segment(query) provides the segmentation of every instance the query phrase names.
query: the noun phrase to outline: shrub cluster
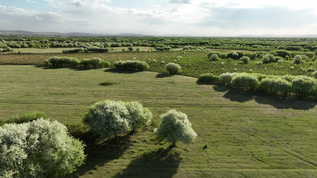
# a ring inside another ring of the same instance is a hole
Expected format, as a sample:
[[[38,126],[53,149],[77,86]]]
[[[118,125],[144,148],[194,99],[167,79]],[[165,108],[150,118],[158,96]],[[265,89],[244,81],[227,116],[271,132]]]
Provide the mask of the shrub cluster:
[[[94,58],[90,59],[85,59],[80,62],[80,66],[86,68],[95,68],[110,67],[111,65],[112,64],[108,61],[103,60],[98,58]]]
[[[199,80],[197,81],[201,82],[214,84],[218,84],[220,81],[220,77],[210,73],[208,73],[200,75]]]
[[[0,128],[0,177],[58,177],[65,175],[74,171],[78,167],[83,164],[85,158],[84,151],[84,145],[78,140],[76,140],[68,135],[66,126],[56,121],[50,122],[52,121],[41,119],[30,122],[19,124],[6,124]]]
[[[76,66],[80,64],[80,61],[78,59],[69,57],[58,57],[54,56],[56,57],[51,57],[48,62],[53,66],[56,67],[78,67]]]
[[[95,133],[99,135],[103,138],[108,138],[112,136],[117,136],[125,133],[131,128],[134,130],[150,123],[152,118],[152,113],[148,109],[143,107],[141,103],[137,102],[119,102],[108,100],[104,100],[106,101],[101,101],[94,104],[89,110],[86,114],[83,122],[90,126],[90,129]]]
[[[93,68],[110,67],[111,65],[111,63],[107,61],[98,58],[86,59],[82,60],[84,61],[79,61],[78,59],[69,57],[52,57],[48,60],[45,60],[46,66],[50,65],[49,64],[54,67],[77,67],[79,66],[87,68]]]
[[[109,52],[109,49],[107,48],[90,47],[86,48],[81,48],[66,50],[61,51],[66,54],[69,53],[105,53]]]
[[[166,70],[172,75],[180,74],[181,70],[181,66],[179,64],[173,63],[168,63],[165,67]]]
[[[129,61],[118,61],[113,64],[117,69],[125,70],[140,71],[148,70],[149,69],[149,65],[144,61],[140,61],[136,60],[132,61],[128,60]]]
[[[316,79],[312,77],[302,76],[292,76],[288,75],[282,76],[276,76],[254,73],[224,73],[219,76],[219,84],[220,84],[246,91],[253,91],[285,97],[294,97],[317,98],[317,90]],[[203,74],[199,79],[199,81],[207,82],[213,84],[218,81],[218,77],[211,74]]]
[[[7,120],[0,122],[0,126],[1,125],[12,123],[20,124],[23,123],[28,122],[39,119],[39,118],[48,119],[48,117],[45,113],[41,112],[28,112],[26,113],[21,114],[17,114],[13,116],[12,116]]]

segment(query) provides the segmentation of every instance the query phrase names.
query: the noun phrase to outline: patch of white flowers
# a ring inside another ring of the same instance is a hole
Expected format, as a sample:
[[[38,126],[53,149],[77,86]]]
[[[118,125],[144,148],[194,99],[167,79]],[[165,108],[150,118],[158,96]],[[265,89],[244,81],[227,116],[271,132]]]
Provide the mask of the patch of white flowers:
[[[43,120],[42,118],[31,122],[20,124],[6,124],[2,127],[0,127],[0,177],[58,177],[72,172],[83,163],[85,158],[84,151],[84,146],[80,141],[73,138],[68,135],[66,126],[56,121]]]
[[[148,109],[143,107],[139,102],[119,102],[108,100],[98,102],[91,107],[85,117],[84,122],[89,125],[92,131],[100,135],[101,137],[106,138],[113,136],[115,136],[126,133],[131,127],[134,129],[138,128],[147,124],[151,121],[152,117],[152,113]]]

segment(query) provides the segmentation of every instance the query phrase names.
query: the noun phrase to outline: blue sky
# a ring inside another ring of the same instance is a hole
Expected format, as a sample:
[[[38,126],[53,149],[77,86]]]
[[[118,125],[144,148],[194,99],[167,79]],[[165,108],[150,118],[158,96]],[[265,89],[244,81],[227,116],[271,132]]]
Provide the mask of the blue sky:
[[[289,0],[154,0],[42,0],[0,0],[0,30],[25,30],[39,32],[73,32],[96,33],[110,34],[129,33],[136,33],[148,35],[156,35],[203,36],[226,36],[249,35],[294,35],[317,34],[317,7],[315,2],[311,0],[303,0],[299,1]]]

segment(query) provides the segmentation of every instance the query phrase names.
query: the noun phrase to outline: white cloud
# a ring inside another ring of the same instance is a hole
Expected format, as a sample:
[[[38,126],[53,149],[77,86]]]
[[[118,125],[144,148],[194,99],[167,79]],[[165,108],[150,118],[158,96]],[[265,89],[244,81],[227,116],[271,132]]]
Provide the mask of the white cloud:
[[[291,1],[261,0],[256,1],[244,0],[237,1],[229,0],[216,0],[212,1],[208,0],[169,0],[159,1],[164,3],[160,3],[154,4],[145,8],[120,8],[111,6],[111,0],[45,0],[50,6],[55,7],[55,12],[41,12],[11,7],[0,6],[0,24],[5,24],[0,28],[13,29],[21,29],[35,31],[79,32],[106,33],[110,34],[125,33],[139,33],[151,35],[194,35],[198,36],[219,35],[231,36],[242,34],[293,34],[314,33],[317,29],[317,17],[316,10],[311,7],[296,4]],[[313,3],[306,0],[302,0],[303,5],[306,1],[309,5]]]

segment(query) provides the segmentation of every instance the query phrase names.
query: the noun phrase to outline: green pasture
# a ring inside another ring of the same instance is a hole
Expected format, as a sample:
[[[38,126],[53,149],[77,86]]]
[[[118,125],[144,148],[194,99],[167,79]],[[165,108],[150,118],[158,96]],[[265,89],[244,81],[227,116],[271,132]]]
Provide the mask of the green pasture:
[[[280,100],[273,97],[254,95],[250,93],[243,93],[223,87],[197,84],[197,79],[178,75],[174,76],[152,72],[127,72],[110,69],[98,69],[86,70],[62,68],[54,69],[42,67],[2,65],[0,69],[0,103],[1,107],[0,118],[4,120],[15,114],[36,111],[45,112],[51,119],[66,123],[76,124],[80,123],[89,106],[98,101],[106,99],[128,101],[139,101],[153,112],[154,117],[153,124],[149,127],[140,129],[135,133],[122,136],[116,140],[99,140],[92,137],[88,143],[86,164],[79,168],[77,172],[66,177],[196,177],[317,177],[317,134],[316,127],[317,101]],[[155,139],[153,135],[153,129],[159,124],[159,115],[173,108],[183,112],[187,114],[198,136],[194,143],[188,145],[180,143],[174,148],[169,147],[169,143],[161,142]],[[177,57],[180,53],[173,53],[165,58],[164,53],[156,53],[163,55],[164,60]],[[102,85],[108,82],[112,85]]]
[[[60,57],[64,56],[77,58],[79,60],[95,58],[100,58],[112,62],[122,60],[140,60],[145,61],[150,65],[150,70],[155,72],[166,73],[165,69],[165,65],[170,62],[177,63],[182,66],[182,70],[181,75],[197,77],[204,73],[211,73],[218,75],[228,72],[239,72],[258,73],[274,75],[305,75],[310,76],[313,71],[317,70],[317,62],[312,60],[310,61],[306,61],[300,64],[294,64],[294,60],[284,60],[280,63],[259,64],[262,58],[256,58],[255,60],[251,60],[248,64],[242,64],[241,60],[225,59],[221,59],[218,61],[212,61],[206,57],[210,51],[181,51],[159,52],[146,52],[121,52],[99,53],[64,54],[40,53],[42,54],[4,54],[0,55],[0,65],[44,65],[44,60],[56,56]]]

